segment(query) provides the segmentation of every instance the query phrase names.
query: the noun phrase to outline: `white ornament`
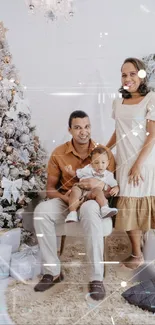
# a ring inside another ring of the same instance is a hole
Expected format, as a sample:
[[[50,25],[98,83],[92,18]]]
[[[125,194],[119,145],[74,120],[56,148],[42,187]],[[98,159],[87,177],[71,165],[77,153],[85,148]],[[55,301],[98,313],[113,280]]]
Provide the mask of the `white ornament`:
[[[1,187],[5,189],[4,190],[2,200],[6,200],[5,199],[10,203],[11,203],[11,196],[13,196],[14,203],[15,202],[16,202],[20,195],[19,190],[20,188],[21,190],[22,184],[22,179],[20,179],[12,181],[4,177],[3,176],[1,183]]]
[[[19,172],[18,168],[11,168],[10,172],[10,176],[14,178],[17,178],[19,176]]]
[[[13,147],[11,146],[7,146],[6,148],[6,152],[9,153],[11,153],[13,149]]]
[[[25,134],[23,134],[19,137],[19,141],[22,143],[28,143],[30,139],[29,135]]]
[[[138,77],[142,79],[146,77],[146,71],[143,69],[142,69],[138,71]]]

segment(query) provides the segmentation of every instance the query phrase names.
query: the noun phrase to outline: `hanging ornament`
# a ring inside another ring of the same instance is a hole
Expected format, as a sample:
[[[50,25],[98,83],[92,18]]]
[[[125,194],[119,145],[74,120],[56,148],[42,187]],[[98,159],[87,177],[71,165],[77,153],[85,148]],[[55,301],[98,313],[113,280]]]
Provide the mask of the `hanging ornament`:
[[[13,147],[11,146],[7,146],[6,148],[6,152],[9,153],[11,153],[13,149]]]
[[[7,64],[10,63],[11,59],[11,57],[9,56],[5,56],[3,61],[5,61],[3,62]]]
[[[14,89],[12,89],[12,95],[14,96],[16,94],[16,90]]]
[[[10,171],[10,176],[16,179],[19,175],[19,171],[18,168],[11,168]]]
[[[19,138],[19,140],[21,143],[25,143],[25,144],[29,142],[30,140],[30,136],[26,134],[22,134]]]
[[[24,174],[27,178],[30,174],[30,170],[26,169],[24,172]]]
[[[22,186],[22,180],[21,178],[16,180],[12,181],[5,177],[3,177],[1,183],[2,188],[4,188],[3,196],[2,198],[3,200],[7,200],[10,204],[13,197],[13,201],[16,202],[20,195],[19,189],[20,190]]]

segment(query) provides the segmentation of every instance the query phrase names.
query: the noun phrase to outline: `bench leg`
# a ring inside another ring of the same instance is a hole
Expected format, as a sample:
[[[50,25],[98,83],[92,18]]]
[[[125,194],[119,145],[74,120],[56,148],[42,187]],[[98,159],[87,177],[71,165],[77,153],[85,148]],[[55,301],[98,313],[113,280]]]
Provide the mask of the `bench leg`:
[[[62,255],[64,250],[66,237],[64,234],[61,238],[60,252],[60,257]]]

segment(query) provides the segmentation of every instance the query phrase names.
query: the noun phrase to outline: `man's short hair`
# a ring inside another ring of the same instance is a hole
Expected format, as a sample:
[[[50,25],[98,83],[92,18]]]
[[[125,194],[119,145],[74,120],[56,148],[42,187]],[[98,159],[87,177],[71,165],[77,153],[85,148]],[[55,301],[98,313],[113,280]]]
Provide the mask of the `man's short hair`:
[[[108,154],[106,150],[102,147],[100,146],[95,147],[93,150],[92,150],[90,155],[92,160],[93,156],[94,155],[97,153],[100,154],[106,154],[108,157]]]
[[[84,113],[86,112],[79,110],[75,110],[77,111],[73,111],[70,116],[68,122],[69,127],[71,128],[72,120],[75,118],[83,118],[88,117],[87,113]]]

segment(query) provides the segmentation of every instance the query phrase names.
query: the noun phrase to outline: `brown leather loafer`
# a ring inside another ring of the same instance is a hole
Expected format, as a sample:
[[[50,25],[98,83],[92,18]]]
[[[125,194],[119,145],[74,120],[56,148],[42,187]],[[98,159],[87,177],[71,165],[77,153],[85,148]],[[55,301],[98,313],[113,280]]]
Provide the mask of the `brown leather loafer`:
[[[44,292],[45,291],[55,285],[55,284],[60,282],[64,280],[64,277],[62,273],[60,273],[59,277],[54,280],[53,281],[54,277],[50,274],[47,274],[43,275],[43,276],[39,283],[34,287],[34,291]]]
[[[89,288],[88,286],[89,290],[90,296],[92,299],[99,301],[97,300],[102,300],[104,299],[106,294],[104,286],[102,281],[98,281],[94,280],[95,281],[89,282]]]

